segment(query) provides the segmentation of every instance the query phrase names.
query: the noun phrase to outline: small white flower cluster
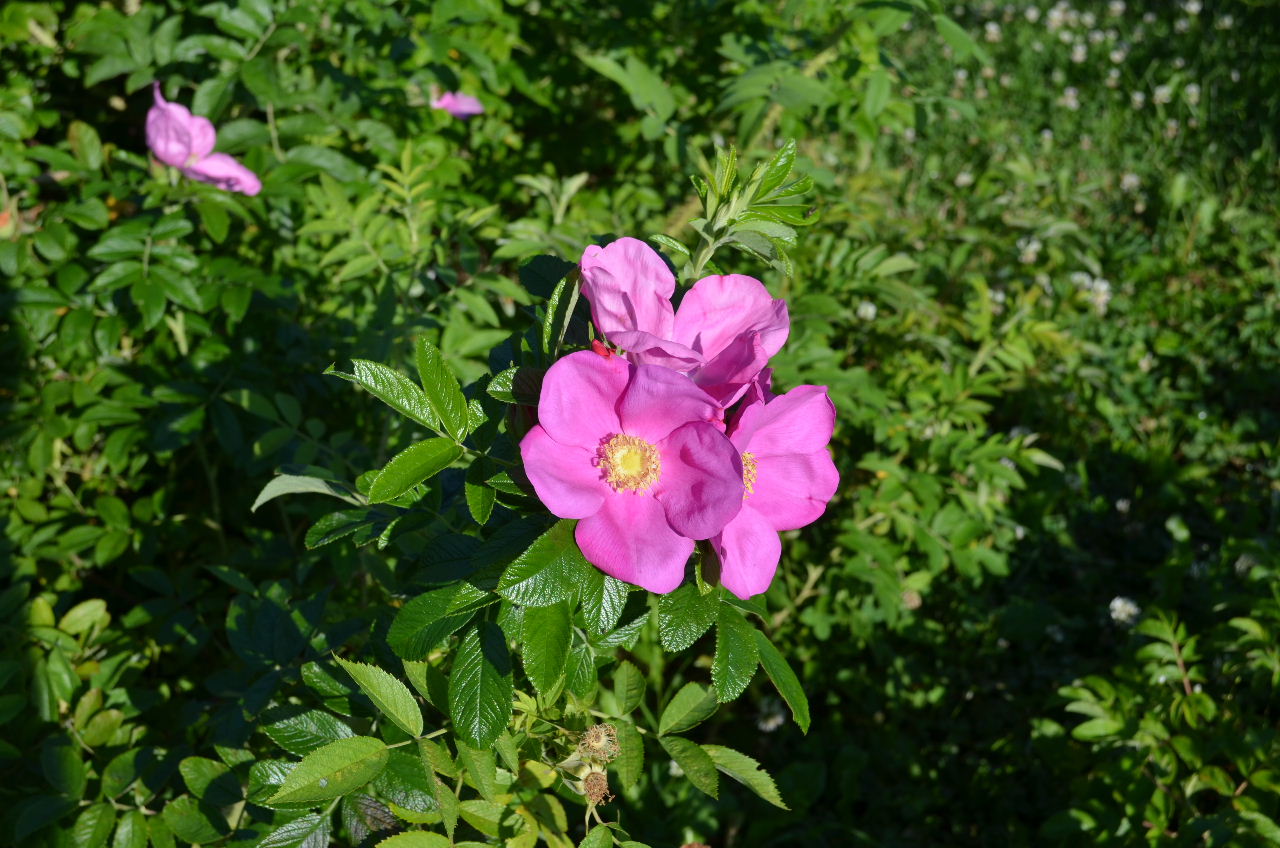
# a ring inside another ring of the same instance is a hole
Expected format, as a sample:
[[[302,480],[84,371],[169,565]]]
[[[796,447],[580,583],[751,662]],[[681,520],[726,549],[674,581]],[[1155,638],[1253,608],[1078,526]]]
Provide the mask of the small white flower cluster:
[[[984,37],[987,42],[992,43],[999,43],[1002,39],[1002,30],[1000,24],[994,21],[987,21],[984,27]]]
[[[966,188],[974,184],[975,179],[972,173],[968,171],[962,171],[955,177],[954,184],[959,188]]]
[[[1122,191],[1126,193],[1131,193],[1137,191],[1141,186],[1141,181],[1137,174],[1131,172],[1127,172],[1121,176],[1120,186]]]
[[[1071,282],[1078,288],[1086,292],[1092,304],[1099,314],[1105,314],[1112,296],[1112,288],[1110,282],[1104,278],[1093,276],[1085,272],[1075,272],[1070,275]]]
[[[1195,16],[1199,14],[1202,9],[1202,5],[1201,0],[1184,0],[1182,7],[1185,12],[1189,15]]]
[[[1088,56],[1087,46],[1082,41],[1073,46],[1071,54],[1071,60],[1073,63],[1080,64],[1086,61]]]
[[[1220,30],[1228,30],[1233,28],[1235,23],[1233,15],[1226,14],[1218,18],[1215,23],[1215,27]]]
[[[1152,94],[1152,100],[1154,104],[1161,105],[1165,105],[1171,102],[1172,98],[1172,87],[1168,84],[1156,86]]]
[[[1115,68],[1111,68],[1108,73],[1105,83],[1106,86],[1113,89],[1118,87],[1120,74],[1119,69]]]
[[[1071,111],[1076,111],[1080,108],[1079,93],[1075,87],[1067,87],[1058,101],[1058,104]]]
[[[1184,87],[1183,92],[1184,97],[1188,104],[1195,107],[1200,101],[1201,90],[1199,85],[1195,83],[1189,83]]]
[[[1126,627],[1131,627],[1137,620],[1141,614],[1141,609],[1132,599],[1122,596],[1115,596],[1109,604],[1109,613],[1111,618],[1116,624]]]
[[[1146,94],[1141,91],[1133,91],[1130,95],[1131,104],[1134,109],[1141,109],[1145,105],[1146,99]]]
[[[1126,9],[1126,5],[1124,0],[1112,0],[1108,5],[1108,12],[1111,17],[1119,17],[1123,15]]]
[[[866,322],[874,321],[878,313],[877,305],[872,302],[863,300],[858,306],[856,310],[856,314],[859,319]]]
[[[1025,264],[1032,264],[1038,260],[1042,244],[1039,240],[1033,237],[1025,237],[1018,239],[1017,244],[1019,251],[1019,261]]]
[[[774,696],[765,696],[759,703],[756,723],[757,727],[762,733],[773,733],[785,724],[787,716],[782,701]]]

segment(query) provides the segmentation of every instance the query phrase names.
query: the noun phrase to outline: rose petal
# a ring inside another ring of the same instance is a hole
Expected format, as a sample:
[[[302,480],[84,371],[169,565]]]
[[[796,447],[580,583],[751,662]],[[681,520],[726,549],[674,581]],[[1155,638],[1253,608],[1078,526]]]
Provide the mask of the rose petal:
[[[803,385],[797,387],[764,403],[751,404],[743,408],[730,432],[730,438],[741,451],[751,451],[756,457],[794,454],[807,454],[825,448],[831,439],[835,421],[835,409],[824,386]]]
[[[653,494],[663,506],[670,526],[677,532],[692,539],[707,539],[720,532],[742,507],[744,490],[740,454],[730,441],[711,425],[695,422],[679,427],[658,445],[662,461],[661,477]]]
[[[781,541],[777,531],[753,508],[746,506],[726,525],[722,532],[710,541],[721,562],[720,582],[737,597],[744,600],[767,591],[777,570],[781,552]]]
[[[731,345],[743,334],[755,332],[760,334],[760,342],[769,358],[777,353],[789,335],[789,318],[785,300],[773,299],[764,285],[754,278],[743,275],[708,276],[694,284],[682,301],[675,318],[675,335],[669,337],[711,359]]]
[[[623,432],[656,443],[687,422],[713,422],[722,418],[722,411],[718,404],[687,377],[671,370],[651,365],[634,366],[634,373],[617,409]]]
[[[252,196],[260,192],[262,185],[256,174],[227,154],[215,153],[201,159],[182,170],[188,177],[217,186],[223,190],[237,192]]]
[[[586,248],[581,260],[582,292],[591,304],[592,320],[603,335],[613,342],[613,333],[639,330],[666,340],[673,339],[674,313],[670,302],[675,286],[674,276],[656,252],[638,239],[623,237],[603,248],[593,245]]]
[[[819,519],[838,486],[839,475],[828,452],[824,449],[810,454],[756,457],[757,478],[753,486],[754,492],[747,497],[747,507],[760,513],[776,531],[797,529]]]
[[[165,101],[160,90],[160,85],[157,81],[153,86],[154,105],[148,110],[146,121],[146,132],[147,144],[159,161],[169,166],[180,167],[186,163],[191,153],[192,142],[189,127],[191,113],[183,106]]]
[[[534,426],[519,444],[525,471],[542,503],[554,514],[562,518],[579,519],[592,515],[599,510],[609,489],[594,463],[595,453],[587,448],[561,444],[553,440],[541,426]]]
[[[213,125],[208,119],[201,116],[192,115],[188,124],[188,129],[191,139],[191,147],[189,158],[193,157],[197,160],[203,159],[211,154],[216,143],[216,131]]]
[[[430,104],[433,108],[441,109],[446,111],[456,118],[466,119],[484,113],[484,108],[481,102],[473,96],[457,92],[446,92],[432,100]]]
[[[582,351],[565,356],[551,366],[544,378],[539,403],[539,421],[552,439],[564,445],[575,445],[595,451],[605,437],[623,431],[616,409],[620,397],[626,390],[632,367],[619,356],[604,357],[592,351]]]
[[[679,535],[669,527],[662,506],[652,497],[645,494],[620,493],[607,496],[601,510],[577,523],[575,536],[585,558],[610,576],[642,587],[652,592],[665,593],[672,591],[682,582],[687,561],[694,548],[694,541]]]
[[[718,353],[710,362],[690,374],[696,384],[710,395],[723,407],[730,406],[746,393],[751,383],[758,375],[768,361],[769,355],[763,346],[760,333],[753,331],[743,334]]]
[[[613,333],[610,337],[611,342],[626,353],[627,359],[637,365],[656,365],[683,373],[687,373],[704,365],[705,361],[701,355],[677,343],[659,338],[649,333],[641,331],[622,331]]]

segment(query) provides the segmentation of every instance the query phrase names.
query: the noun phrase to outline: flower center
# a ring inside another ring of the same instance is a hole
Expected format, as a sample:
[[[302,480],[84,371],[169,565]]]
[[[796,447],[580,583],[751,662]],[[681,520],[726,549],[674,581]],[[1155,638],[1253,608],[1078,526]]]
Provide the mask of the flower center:
[[[600,449],[598,463],[604,472],[607,482],[617,491],[643,492],[655,484],[661,476],[661,461],[659,453],[655,446],[638,437],[620,434],[611,437]]]
[[[752,453],[748,452],[744,452],[741,456],[743,468],[743,483],[745,488],[744,499],[754,492],[754,486],[757,480],[758,472],[758,467],[756,459]]]

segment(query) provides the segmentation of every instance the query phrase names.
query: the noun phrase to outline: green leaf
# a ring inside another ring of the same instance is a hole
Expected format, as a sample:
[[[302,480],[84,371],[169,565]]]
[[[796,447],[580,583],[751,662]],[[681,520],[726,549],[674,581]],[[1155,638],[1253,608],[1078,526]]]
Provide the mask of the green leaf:
[[[74,800],[79,800],[84,794],[87,781],[87,774],[79,747],[66,735],[53,735],[46,738],[41,746],[40,761],[43,773],[51,786],[62,794]],[[50,655],[61,657],[60,653],[56,651]]]
[[[497,590],[500,595],[517,604],[528,607],[541,607],[550,606],[572,597],[577,588],[587,579],[586,572],[592,568],[582,555],[574,537],[575,521],[561,520],[542,535],[508,566],[501,576]]]
[[[809,704],[799,680],[782,655],[763,632],[755,629],[754,634],[761,664],[780,695],[788,705],[792,713],[793,719],[803,732],[807,734],[810,724]]]
[[[553,692],[565,673],[571,638],[571,616],[568,604],[563,602],[545,607],[528,607],[523,612],[521,650],[525,672],[539,694],[547,697]]]
[[[288,822],[269,834],[258,843],[254,848],[309,848],[328,845],[329,841],[331,816],[312,813]]]
[[[951,48],[955,51],[957,58],[961,60],[973,56],[984,65],[992,65],[990,57],[980,45],[958,24],[944,14],[939,13],[932,16],[938,32]]]
[[[468,467],[464,485],[464,494],[470,514],[478,525],[483,526],[489,521],[496,501],[497,491],[486,483],[487,478],[493,474],[489,463],[477,460]]]
[[[449,681],[449,705],[456,736],[473,747],[482,748],[491,744],[506,726],[512,714],[514,693],[510,655],[503,632],[494,622],[482,621],[465,634],[457,650]]]
[[[242,799],[243,795],[240,782],[225,764],[207,758],[194,756],[183,759],[179,765],[179,770],[191,794],[197,798],[203,800],[216,807],[228,806]]]
[[[421,383],[430,406],[449,434],[457,441],[462,441],[468,433],[468,423],[467,402],[454,375],[446,364],[439,349],[424,338],[418,338],[416,358]]]
[[[1117,735],[1124,727],[1124,722],[1108,717],[1099,717],[1088,720],[1077,726],[1072,731],[1072,736],[1078,740],[1086,741],[1104,738]]]
[[[116,822],[115,810],[110,804],[100,803],[85,808],[77,818],[71,830],[71,843],[79,848],[104,848]]]
[[[337,482],[310,476],[286,474],[281,474],[267,483],[257,497],[251,507],[251,511],[255,511],[263,504],[277,497],[288,494],[307,493],[320,493],[339,498],[355,505],[364,505],[359,497],[348,487]]]
[[[372,665],[337,658],[337,662],[342,666],[379,710],[402,730],[414,738],[423,734],[423,718],[418,704],[406,685],[384,670]]]
[[[329,713],[316,709],[301,710],[294,706],[281,706],[268,711],[262,715],[262,729],[276,744],[295,756],[303,756],[329,743],[354,736],[353,731],[343,722]]]
[[[658,606],[659,620],[659,634],[662,646],[666,651],[675,652],[686,650],[707,630],[715,619],[719,603],[718,594],[714,592],[703,595],[693,583],[689,583],[660,598]]]
[[[323,372],[356,383],[403,415],[432,430],[439,431],[441,424],[422,389],[401,374],[381,364],[365,360],[352,360],[352,373],[341,372],[332,367]]]
[[[377,848],[449,848],[452,844],[449,838],[439,834],[421,831],[413,831],[394,835],[377,843]]]
[[[462,455],[462,448],[450,439],[441,437],[428,439],[410,446],[391,459],[372,482],[369,492],[370,501],[375,503],[392,500],[448,467]]]
[[[581,600],[581,610],[588,629],[593,635],[601,635],[610,631],[617,625],[625,606],[630,589],[627,584],[603,573],[599,569],[592,567],[584,571],[584,581],[580,588]]]
[[[788,139],[784,144],[770,159],[764,167],[762,181],[757,193],[757,197],[765,197],[783,184],[790,175],[796,158],[797,145],[795,139]]]
[[[388,632],[388,643],[397,655],[405,659],[421,659],[442,639],[462,627],[478,609],[499,600],[499,596],[478,588],[467,582],[457,582],[416,597],[405,605],[396,616]]]
[[[385,766],[388,758],[388,748],[381,740],[371,737],[357,736],[332,742],[308,754],[290,773],[278,791],[269,799],[269,803],[318,803],[347,794],[363,786],[379,774]]]
[[[124,812],[120,817],[112,844],[112,848],[146,848],[149,836],[147,817],[140,811],[135,809]]]
[[[629,720],[624,719],[615,722],[616,735],[619,749],[619,753],[613,764],[620,788],[626,789],[635,784],[643,773],[644,755],[643,738],[636,726]]]
[[[671,700],[663,711],[659,720],[659,734],[679,733],[689,730],[708,718],[716,711],[718,704],[715,696],[711,691],[696,683],[691,682],[682,687]]]
[[[230,832],[228,824],[217,808],[189,796],[182,796],[168,803],[164,808],[162,814],[165,825],[179,838],[192,843],[204,843],[216,841]]]
[[[76,158],[86,169],[96,170],[102,166],[103,162],[102,144],[99,136],[94,127],[84,122],[76,120],[71,122],[68,128],[68,141],[72,151]]]
[[[611,829],[607,825],[602,824],[594,826],[589,833],[583,838],[579,844],[579,848],[610,848],[613,844],[613,834]]]
[[[784,810],[788,809],[781,796],[772,777],[762,769],[756,760],[731,748],[715,745],[702,745],[702,750],[708,754],[718,769],[749,788],[766,801]]]
[[[476,789],[487,800],[495,803],[498,791],[495,754],[491,748],[484,749],[474,748],[463,743],[458,743],[458,761],[465,769]]]
[[[614,690],[619,713],[623,715],[629,713],[638,707],[642,701],[646,685],[643,675],[637,667],[629,661],[623,660],[619,664],[614,674]]]
[[[720,604],[716,628],[716,647],[712,667],[712,677],[717,699],[723,703],[736,699],[746,688],[753,676],[759,660],[757,645],[754,635],[757,631],[745,618],[739,610],[728,604]]]
[[[718,775],[715,763],[709,754],[696,744],[680,737],[662,736],[659,740],[664,749],[679,766],[693,785],[713,798],[717,798],[718,786]]]

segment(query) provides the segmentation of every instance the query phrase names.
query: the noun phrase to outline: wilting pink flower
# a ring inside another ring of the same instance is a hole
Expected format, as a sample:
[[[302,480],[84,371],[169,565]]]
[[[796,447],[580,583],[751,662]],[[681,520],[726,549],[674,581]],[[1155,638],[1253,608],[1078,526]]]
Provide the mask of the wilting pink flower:
[[[147,143],[158,160],[167,165],[178,168],[188,177],[214,185],[224,190],[243,193],[252,196],[258,194],[262,187],[258,176],[229,155],[212,152],[216,141],[216,132],[211,122],[204,117],[192,115],[186,107],[164,100],[158,81],[154,86],[154,104],[148,112],[146,122]]]
[[[590,302],[593,321],[605,338],[625,351],[629,359],[637,364],[661,365],[688,375],[724,407],[739,399],[767,362],[782,346],[790,332],[786,301],[772,298],[761,282],[744,275],[708,276],[694,284],[675,311],[670,302],[676,279],[656,252],[639,240],[623,237],[604,248],[589,246],[581,259],[582,291]]]
[[[483,106],[479,100],[473,96],[457,92],[446,92],[433,98],[430,103],[433,108],[442,109],[450,113],[455,118],[465,119],[481,114],[485,111]]]
[[[586,559],[611,576],[658,593],[670,592],[680,584],[696,539],[707,539],[719,533],[743,506],[743,468],[738,451],[715,423],[721,413],[719,406],[687,377],[662,367],[631,364],[617,356],[584,351],[566,356],[551,366],[544,379],[538,407],[539,423],[523,439],[520,446],[526,472],[542,502],[558,517],[579,520],[575,537]]]
[[[766,590],[774,577],[782,550],[778,531],[797,529],[819,519],[838,486],[839,476],[827,448],[834,428],[835,410],[824,386],[799,386],[784,394],[745,406],[730,426],[728,436],[741,458],[745,491],[742,509],[711,542],[721,561],[721,584],[743,600]]]

